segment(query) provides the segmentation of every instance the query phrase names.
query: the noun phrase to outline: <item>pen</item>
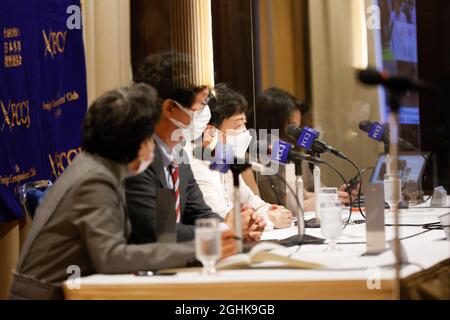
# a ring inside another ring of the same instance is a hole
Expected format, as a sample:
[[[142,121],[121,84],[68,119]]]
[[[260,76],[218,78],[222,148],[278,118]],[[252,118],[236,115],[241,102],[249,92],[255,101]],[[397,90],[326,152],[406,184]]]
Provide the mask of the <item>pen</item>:
[[[134,273],[132,273],[136,276],[153,276],[157,274],[157,272],[151,271],[138,271]]]
[[[138,271],[134,273],[132,273],[136,276],[143,277],[160,276],[167,276],[174,275],[177,273],[171,272],[164,272],[162,273],[158,271]]]

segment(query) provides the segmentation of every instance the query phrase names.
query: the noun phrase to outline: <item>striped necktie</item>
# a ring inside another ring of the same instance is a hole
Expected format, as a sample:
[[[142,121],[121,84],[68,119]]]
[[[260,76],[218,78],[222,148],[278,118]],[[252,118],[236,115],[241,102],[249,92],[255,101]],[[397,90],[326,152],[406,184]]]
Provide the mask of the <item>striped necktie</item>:
[[[175,161],[174,161],[169,164],[169,169],[172,179],[173,184],[173,188],[175,195],[175,202],[176,222],[180,224],[180,218],[181,206],[180,202],[179,183],[179,170],[178,166]]]

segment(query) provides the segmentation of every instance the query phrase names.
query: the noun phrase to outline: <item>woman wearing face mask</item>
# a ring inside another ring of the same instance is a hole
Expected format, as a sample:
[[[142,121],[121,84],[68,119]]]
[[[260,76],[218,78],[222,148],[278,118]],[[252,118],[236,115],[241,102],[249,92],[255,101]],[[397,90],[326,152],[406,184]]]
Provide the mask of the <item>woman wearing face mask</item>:
[[[126,177],[143,172],[152,161],[154,148],[153,133],[155,123],[159,120],[161,109],[156,92],[152,87],[142,84],[108,92],[94,102],[88,111],[83,124],[83,151],[57,180],[38,209],[33,222],[28,239],[24,245],[19,262],[16,268],[10,297],[14,299],[54,299],[63,298],[61,283],[68,279],[68,266],[78,266],[82,276],[98,273],[104,274],[131,273],[141,270],[150,270],[185,266],[196,258],[193,242],[181,244],[164,244],[160,243],[137,245],[128,245],[128,238],[131,233],[124,193],[123,181]],[[222,239],[223,256],[235,253],[235,240]]]
[[[243,159],[251,141],[251,136],[246,127],[246,116],[247,102],[243,96],[222,84],[216,86],[216,96],[215,103],[211,103],[211,120],[209,125],[204,134],[203,142],[209,145],[209,149],[223,150],[225,148],[232,151],[235,157]],[[205,202],[217,213],[228,220],[233,210],[233,178],[231,172],[224,174],[217,171],[210,170],[208,163],[193,158],[191,165],[196,180],[203,194]],[[254,211],[259,215],[263,216],[267,224],[266,230],[277,228],[285,228],[291,226],[292,218],[291,212],[283,207],[269,204],[263,201],[255,194],[250,189],[240,176],[240,192],[242,208],[243,211]]]
[[[267,134],[271,134],[273,130],[278,130],[280,139],[291,143],[295,145],[297,142],[286,134],[286,130],[289,125],[301,126],[303,117],[309,110],[308,106],[291,94],[279,88],[274,87],[266,90],[256,99],[256,115],[252,114],[249,117],[256,120],[254,127],[259,133],[259,130],[267,130]],[[305,187],[304,194],[305,199],[304,206],[305,211],[313,211],[315,206],[314,192],[313,187],[313,177],[311,169],[307,163],[301,162],[301,169]],[[272,186],[270,188],[261,186],[261,195],[264,200],[269,201],[276,199],[276,194],[274,194]],[[349,197],[348,193],[344,191],[347,186],[343,185],[339,189],[338,194],[340,201],[345,204],[349,202]],[[356,194],[356,189],[355,187],[352,197],[355,198]]]

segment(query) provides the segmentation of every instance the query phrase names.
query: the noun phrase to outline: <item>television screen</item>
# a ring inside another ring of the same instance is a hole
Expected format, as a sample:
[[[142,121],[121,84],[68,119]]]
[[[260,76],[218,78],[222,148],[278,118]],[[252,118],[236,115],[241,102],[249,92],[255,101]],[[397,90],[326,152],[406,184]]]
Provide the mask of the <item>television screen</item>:
[[[381,16],[381,44],[377,44],[381,47],[382,63],[381,68],[393,75],[397,75],[415,78],[418,78],[418,61],[417,40],[416,17],[416,0],[379,0],[379,4]],[[417,93],[408,93],[403,100],[400,109],[399,120],[400,124],[407,125],[420,125],[419,106],[419,98]],[[389,111],[388,95],[383,91],[381,106],[381,120],[387,122]]]

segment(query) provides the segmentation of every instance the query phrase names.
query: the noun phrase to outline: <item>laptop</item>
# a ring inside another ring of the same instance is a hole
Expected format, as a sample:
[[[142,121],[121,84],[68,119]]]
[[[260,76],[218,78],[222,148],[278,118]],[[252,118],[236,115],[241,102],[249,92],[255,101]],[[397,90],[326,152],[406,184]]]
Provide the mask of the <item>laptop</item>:
[[[425,169],[426,161],[424,157],[420,154],[416,153],[400,153],[398,158],[398,173],[402,181],[402,185],[411,184],[416,184],[417,186],[421,186],[422,177]],[[370,183],[383,183],[384,178],[384,174],[386,174],[386,154],[381,154],[378,158],[375,168],[370,179]]]

